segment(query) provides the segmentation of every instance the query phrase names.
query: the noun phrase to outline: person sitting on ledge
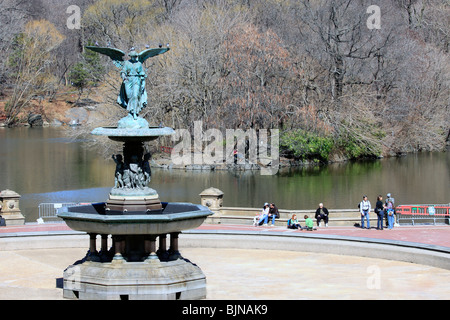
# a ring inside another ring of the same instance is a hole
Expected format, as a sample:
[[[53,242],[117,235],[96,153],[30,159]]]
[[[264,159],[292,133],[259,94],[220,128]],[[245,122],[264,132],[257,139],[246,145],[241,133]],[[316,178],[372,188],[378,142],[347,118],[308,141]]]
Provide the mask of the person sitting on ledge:
[[[265,203],[261,212],[261,213],[254,218],[254,226],[258,226],[264,223],[264,225],[267,225],[269,212],[269,203]]]
[[[291,218],[288,220],[287,227],[289,229],[298,229],[302,230],[302,228],[299,222],[298,221],[296,214],[293,214]]]
[[[269,211],[268,218],[272,218],[272,222],[271,226],[273,227],[275,222],[275,219],[280,217],[279,211],[277,207],[276,207],[274,203],[271,203],[270,206]]]
[[[320,207],[316,210],[315,217],[317,220],[317,226],[321,227],[320,226],[321,222],[322,219],[325,223],[325,227],[328,227],[328,219],[329,213],[327,209],[323,205],[323,203],[320,203],[319,206]]]

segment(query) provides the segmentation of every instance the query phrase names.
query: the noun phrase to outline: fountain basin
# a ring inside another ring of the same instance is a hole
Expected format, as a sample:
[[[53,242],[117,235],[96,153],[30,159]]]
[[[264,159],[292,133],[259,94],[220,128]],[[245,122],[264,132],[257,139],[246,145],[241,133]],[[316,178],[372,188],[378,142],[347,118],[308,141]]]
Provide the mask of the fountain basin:
[[[95,135],[108,136],[108,138],[114,141],[125,142],[146,142],[155,140],[161,136],[165,136],[174,134],[175,132],[172,128],[166,127],[160,127],[138,128],[130,128],[108,127],[100,127],[93,130],[91,134]]]
[[[110,214],[105,209],[106,203],[98,203],[89,205],[61,208],[57,216],[62,218],[71,229],[97,234],[126,235],[156,235],[182,231],[199,227],[207,217],[213,214],[207,207],[189,203],[162,203],[163,207],[161,213],[151,214]]]

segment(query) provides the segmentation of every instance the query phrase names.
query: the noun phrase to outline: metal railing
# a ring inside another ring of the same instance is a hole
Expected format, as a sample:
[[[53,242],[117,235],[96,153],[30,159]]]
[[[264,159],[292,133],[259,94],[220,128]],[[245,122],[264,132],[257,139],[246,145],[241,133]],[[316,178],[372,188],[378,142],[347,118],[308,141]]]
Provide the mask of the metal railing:
[[[399,225],[401,221],[410,221],[414,225],[416,221],[423,223],[432,223],[435,225],[438,223],[448,224],[450,216],[450,204],[445,204],[441,205],[399,205],[396,209],[397,218]]]
[[[39,205],[39,218],[46,219],[55,219],[59,217],[57,217],[58,209],[65,207],[73,206],[77,206],[81,204],[77,203],[42,203],[40,204]]]

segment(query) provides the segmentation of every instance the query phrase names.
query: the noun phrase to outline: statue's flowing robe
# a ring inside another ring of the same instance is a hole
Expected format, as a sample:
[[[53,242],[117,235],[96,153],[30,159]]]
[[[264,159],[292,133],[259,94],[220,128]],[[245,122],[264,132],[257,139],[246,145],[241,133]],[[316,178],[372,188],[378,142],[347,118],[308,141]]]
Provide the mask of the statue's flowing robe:
[[[128,110],[127,111],[135,116],[147,105],[147,93],[145,87],[145,78],[146,76],[145,71],[141,62],[136,62],[126,61],[123,66],[121,73],[122,78],[126,79],[122,83],[117,103]]]

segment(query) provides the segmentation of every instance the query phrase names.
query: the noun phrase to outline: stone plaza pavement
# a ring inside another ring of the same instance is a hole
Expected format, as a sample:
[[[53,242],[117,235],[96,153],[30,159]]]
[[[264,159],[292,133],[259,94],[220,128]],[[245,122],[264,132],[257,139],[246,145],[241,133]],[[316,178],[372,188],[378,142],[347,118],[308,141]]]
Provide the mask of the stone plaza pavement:
[[[200,240],[189,246],[189,239],[202,235],[210,239],[226,240],[227,235],[247,236],[254,235],[259,242],[266,234],[270,240],[298,235],[309,237],[308,241],[315,241],[315,237],[357,240],[361,249],[367,242],[367,251],[372,243],[381,242],[401,247],[420,247],[438,251],[450,260],[450,226],[444,225],[401,226],[390,230],[363,229],[352,227],[329,227],[310,232],[289,230],[282,227],[257,227],[242,225],[204,225],[186,233],[186,246],[180,243],[181,255],[201,267],[207,278],[207,300],[270,300],[313,299],[318,300],[351,299],[448,299],[450,295],[450,268],[443,268],[422,264],[353,255],[322,253],[318,251],[291,250],[280,248],[276,250],[252,249],[252,245],[234,247],[229,244],[216,247]],[[88,236],[82,233],[74,232],[63,223],[48,223],[44,224],[27,224],[23,226],[0,227],[0,299],[5,300],[41,299],[62,300],[61,278],[63,270],[86,254],[88,243]],[[238,241],[254,241],[244,237]]]

